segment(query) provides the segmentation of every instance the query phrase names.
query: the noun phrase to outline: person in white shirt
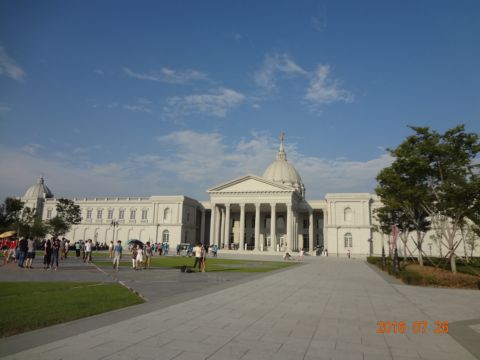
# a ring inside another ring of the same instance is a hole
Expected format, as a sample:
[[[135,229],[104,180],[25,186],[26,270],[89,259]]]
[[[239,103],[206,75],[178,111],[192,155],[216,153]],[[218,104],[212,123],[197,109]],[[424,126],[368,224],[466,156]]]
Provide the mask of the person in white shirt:
[[[90,239],[86,242],[85,247],[85,258],[84,262],[90,263],[92,259],[91,255],[92,251],[92,240]]]
[[[195,269],[198,263],[198,267],[200,271],[201,270],[202,256],[202,245],[199,243],[198,243],[193,250],[195,254],[195,260],[194,264],[193,269]]]

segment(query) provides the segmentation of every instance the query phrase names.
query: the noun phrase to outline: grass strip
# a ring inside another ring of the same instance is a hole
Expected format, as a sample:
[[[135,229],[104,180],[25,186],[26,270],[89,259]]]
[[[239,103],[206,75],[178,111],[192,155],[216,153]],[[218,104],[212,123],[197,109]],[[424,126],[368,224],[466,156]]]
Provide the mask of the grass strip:
[[[249,260],[224,259],[214,258],[207,258],[206,267],[206,271],[246,272],[266,272],[275,270],[295,265],[296,262],[263,261]],[[187,257],[179,256],[177,257],[153,257],[151,263],[152,267],[163,268],[172,268],[179,269],[183,266],[192,267],[196,258],[192,257]],[[111,261],[105,259],[101,257],[99,258],[93,257],[94,263],[100,266],[111,266]],[[126,255],[121,262],[121,266],[131,266],[131,262],[128,255]]]
[[[137,304],[143,303],[145,301],[121,285],[110,283],[88,282],[0,282],[1,291],[0,296],[0,302],[5,310],[0,318],[0,337],[4,337],[89,316]]]

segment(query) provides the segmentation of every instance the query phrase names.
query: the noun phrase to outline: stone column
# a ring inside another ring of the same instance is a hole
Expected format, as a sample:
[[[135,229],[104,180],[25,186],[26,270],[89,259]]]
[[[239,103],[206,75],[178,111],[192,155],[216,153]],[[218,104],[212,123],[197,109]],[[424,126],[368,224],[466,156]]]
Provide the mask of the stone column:
[[[225,242],[224,238],[225,232],[225,210],[223,207],[220,209],[221,215],[220,213],[221,218],[221,222],[219,238],[219,247],[223,248],[223,246]]]
[[[214,244],[216,244],[218,246],[220,245],[219,238],[219,231],[221,224],[221,219],[220,214],[221,214],[218,206],[216,206],[215,211],[215,225],[214,234],[215,232],[214,239],[215,237]]]
[[[225,204],[225,230],[224,234],[225,242],[228,248],[230,237],[230,204]]]
[[[203,245],[205,241],[205,213],[206,215],[205,209],[202,209],[201,214],[201,223],[200,236],[200,240]]]
[[[325,247],[328,251],[327,231],[327,226],[329,219],[328,211],[326,210],[324,210],[323,215],[323,245],[325,250]]]
[[[216,204],[212,203],[211,206],[211,212],[210,231],[210,245],[214,245],[215,243],[215,228],[216,226],[215,222]]]
[[[270,233],[271,241],[271,248],[270,250],[276,251],[276,205],[277,204],[273,203],[271,205],[271,221],[270,225],[271,229]]]
[[[313,254],[314,234],[314,220],[313,211],[312,209],[309,213],[309,251],[312,255]]]
[[[240,220],[239,239],[239,248],[240,250],[244,250],[245,227],[245,204],[241,203],[239,204],[240,208]]]
[[[287,227],[287,234],[286,238],[287,245],[287,249],[292,249],[292,237],[293,239],[292,232],[292,206],[291,204],[287,204],[287,217],[286,221]]]
[[[255,240],[254,249],[258,251],[260,250],[260,208],[261,204],[257,204],[259,203],[255,204]]]

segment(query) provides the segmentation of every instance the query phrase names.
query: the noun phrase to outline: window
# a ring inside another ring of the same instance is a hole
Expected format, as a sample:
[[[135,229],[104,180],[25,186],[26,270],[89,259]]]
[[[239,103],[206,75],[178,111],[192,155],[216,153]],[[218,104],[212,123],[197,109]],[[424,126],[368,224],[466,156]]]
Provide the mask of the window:
[[[142,210],[142,220],[147,220],[148,210],[144,210],[146,209]]]
[[[109,209],[108,212],[108,214],[107,215],[109,220],[112,220],[113,218],[113,214],[114,210],[113,209]]]
[[[91,219],[92,217],[92,212],[94,212],[90,209],[88,209],[87,212],[86,217],[87,219]]]
[[[120,209],[119,212],[119,219],[122,220],[125,218],[125,211],[124,209]]]
[[[49,220],[52,216],[52,209],[48,209],[47,212],[47,217]]]
[[[255,228],[255,215],[252,215],[252,228]]]
[[[134,220],[136,217],[136,211],[137,210],[133,209],[131,210],[130,211],[130,220]]]
[[[351,208],[350,207],[346,207],[344,211],[344,219],[345,223],[352,223],[353,219],[353,212]]]
[[[102,219],[103,210],[102,209],[98,209],[100,210],[97,210],[97,219]]]
[[[189,223],[190,221],[190,212],[187,212],[186,217],[186,222]]]
[[[170,209],[168,208],[167,207],[164,211],[163,215],[163,219],[164,221],[168,221],[170,217]]]
[[[169,232],[168,230],[164,230],[162,234],[162,242],[169,242]]]
[[[344,247],[347,248],[351,248],[352,246],[352,237],[351,233],[346,233],[344,236]]]
[[[308,219],[304,219],[303,222],[303,228],[305,229],[309,228],[309,221]]]

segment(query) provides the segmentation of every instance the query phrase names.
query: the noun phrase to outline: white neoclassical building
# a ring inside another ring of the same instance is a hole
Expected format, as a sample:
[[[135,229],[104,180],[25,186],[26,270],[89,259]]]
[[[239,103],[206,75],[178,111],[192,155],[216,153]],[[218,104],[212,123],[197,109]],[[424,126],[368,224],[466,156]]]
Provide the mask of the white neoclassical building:
[[[318,248],[328,249],[329,255],[344,255],[363,256],[381,253],[382,246],[388,239],[373,231],[373,210],[381,205],[377,197],[368,193],[328,193],[323,200],[306,200],[305,188],[300,175],[287,159],[282,136],[276,158],[261,176],[247,175],[213,187],[207,190],[211,200],[201,202],[185,196],[117,197],[73,198],[74,202],[81,207],[82,222],[72,227],[66,237],[73,241],[91,239],[99,243],[108,243],[112,240],[122,240],[137,239],[154,243],[169,242],[171,249],[180,243],[196,243],[215,244],[226,251],[273,253],[304,250],[311,253]],[[37,183],[29,188],[21,199],[30,207],[35,208],[45,221],[55,215],[56,199],[41,177]],[[438,244],[426,239],[423,251],[435,254],[439,252]],[[410,243],[409,248],[414,251],[415,246]]]

